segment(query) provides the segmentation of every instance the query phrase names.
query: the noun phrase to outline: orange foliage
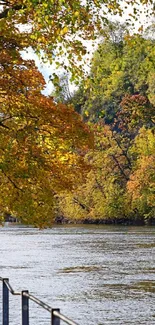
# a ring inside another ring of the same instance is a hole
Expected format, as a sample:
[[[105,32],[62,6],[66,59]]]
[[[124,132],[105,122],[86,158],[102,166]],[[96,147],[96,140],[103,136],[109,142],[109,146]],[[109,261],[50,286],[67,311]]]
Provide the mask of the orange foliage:
[[[152,154],[151,156],[142,156],[139,161],[138,163],[138,167],[132,175],[131,173],[130,179],[127,184],[127,187],[128,191],[132,196],[132,200],[134,201],[138,199],[142,200],[143,201],[147,196],[147,202],[150,207],[154,207],[155,197],[155,158]]]
[[[0,207],[2,211],[8,210],[19,217],[26,222],[35,224],[42,227],[50,223],[52,218],[54,202],[54,196],[62,190],[73,188],[82,178],[88,169],[88,165],[84,162],[83,155],[92,144],[92,137],[87,127],[82,121],[80,116],[69,106],[54,103],[53,99],[45,97],[40,91],[44,89],[45,82],[42,76],[35,66],[33,61],[24,61],[17,50],[18,46],[17,39],[1,38],[0,45],[1,49],[0,68],[0,101],[1,105],[0,120],[0,172],[1,194]]]

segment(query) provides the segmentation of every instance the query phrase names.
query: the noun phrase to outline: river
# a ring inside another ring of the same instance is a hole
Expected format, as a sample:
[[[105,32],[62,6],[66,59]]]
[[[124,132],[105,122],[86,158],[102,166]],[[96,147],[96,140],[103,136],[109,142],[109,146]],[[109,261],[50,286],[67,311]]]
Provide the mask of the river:
[[[71,318],[81,325],[94,325],[115,324],[155,325],[155,227],[96,226],[92,225],[74,226],[62,225],[60,226],[55,226],[51,229],[40,230],[32,228],[28,228],[12,226],[0,228],[0,276],[9,278],[10,282],[14,289],[19,291],[27,289],[33,294],[54,308],[60,308],[62,313]],[[30,325],[46,325],[50,324],[50,316],[48,312],[44,310],[30,301]],[[21,298],[10,296],[10,311],[11,325],[21,325],[20,302]],[[0,303],[2,298],[0,294]],[[0,325],[2,321],[0,318]]]

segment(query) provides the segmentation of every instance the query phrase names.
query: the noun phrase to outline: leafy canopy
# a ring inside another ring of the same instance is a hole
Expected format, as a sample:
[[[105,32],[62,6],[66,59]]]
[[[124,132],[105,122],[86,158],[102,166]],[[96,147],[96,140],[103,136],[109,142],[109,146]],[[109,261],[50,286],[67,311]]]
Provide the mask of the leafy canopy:
[[[89,145],[92,145],[92,137],[88,129],[79,116],[72,107],[61,104],[56,104],[53,99],[47,97],[42,94],[45,85],[45,81],[32,60],[27,61],[22,58],[20,52],[24,47],[29,45],[25,32],[19,33],[17,23],[23,22],[21,4],[17,6],[17,2],[7,2],[1,13],[0,26],[1,30],[0,45],[0,152],[0,209],[1,213],[6,211],[13,214],[26,223],[30,223],[40,227],[44,227],[51,224],[54,217],[55,205],[55,196],[63,189],[71,189],[81,180],[88,169],[88,165],[84,161],[83,156]]]
[[[78,104],[81,100],[81,112],[86,120],[95,121],[101,118],[107,123],[113,122],[121,107],[127,107],[126,111],[130,114],[131,110],[134,112],[134,106],[138,106],[138,99],[139,101],[139,113],[137,109],[136,114],[144,120],[151,121],[154,119],[153,114],[153,107],[155,100],[154,89],[155,53],[155,41],[151,39],[146,39],[143,35],[139,34],[130,35],[129,32],[124,25],[112,24],[112,29],[108,31],[105,38],[105,30],[104,33],[104,39],[99,45],[91,61],[91,66],[90,75],[81,82],[81,87],[75,97],[76,99],[79,96]],[[141,110],[142,103],[144,107]],[[127,97],[128,99],[128,106],[127,103]]]
[[[127,0],[124,1],[124,7],[121,0],[88,0],[84,1],[78,0],[61,0],[57,1],[53,0],[1,0],[0,27],[5,25],[6,29],[6,35],[8,32],[8,25],[12,29],[13,33],[19,34],[22,39],[22,45],[26,47],[31,46],[39,53],[41,49],[50,60],[56,59],[57,63],[59,64],[56,58],[58,51],[60,55],[65,54],[76,70],[76,73],[78,71],[77,64],[77,59],[79,60],[86,50],[81,39],[92,39],[97,37],[98,33],[108,21],[108,13],[113,15],[117,14],[122,15],[125,8],[129,5],[131,11],[128,17],[128,21],[133,18],[137,19],[141,9],[140,5],[144,6],[147,13],[153,5],[153,0],[140,0],[137,5],[137,1]]]
[[[79,115],[75,113],[72,107],[54,103],[52,98],[48,98],[41,94],[45,82],[41,74],[34,65],[33,61],[26,61],[22,59],[18,51],[13,47],[16,41],[15,39],[6,39],[1,41],[0,84],[0,102],[1,106],[0,123],[0,174],[1,192],[0,207],[1,211],[8,211],[21,218],[24,222],[36,224],[38,226],[45,226],[51,223],[53,214],[54,196],[63,189],[71,189],[84,174],[87,169],[82,157],[83,153],[87,150],[88,144],[92,142],[88,129],[83,123]]]

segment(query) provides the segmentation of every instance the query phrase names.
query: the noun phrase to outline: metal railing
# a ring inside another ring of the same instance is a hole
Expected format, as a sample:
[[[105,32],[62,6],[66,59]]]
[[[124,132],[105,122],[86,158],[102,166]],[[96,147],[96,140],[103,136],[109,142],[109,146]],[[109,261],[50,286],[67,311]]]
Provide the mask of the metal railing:
[[[78,325],[78,324],[72,321],[72,320],[60,313],[60,309],[53,309],[53,308],[31,294],[30,294],[28,290],[24,290],[20,292],[18,292],[14,291],[9,282],[9,279],[0,277],[0,281],[2,282],[2,325],[9,325],[9,291],[12,295],[16,295],[21,296],[21,300],[22,320],[21,324],[24,325],[29,325],[29,300],[31,300],[49,312],[51,316],[51,325],[60,325],[61,320],[67,324],[72,325]]]

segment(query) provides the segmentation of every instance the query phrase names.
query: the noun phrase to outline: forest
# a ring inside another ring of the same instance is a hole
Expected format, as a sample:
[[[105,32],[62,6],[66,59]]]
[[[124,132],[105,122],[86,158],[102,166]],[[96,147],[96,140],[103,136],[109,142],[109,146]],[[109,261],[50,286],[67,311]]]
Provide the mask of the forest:
[[[58,1],[2,0],[0,4],[0,103],[1,107],[0,118],[0,208],[2,221],[5,214],[11,214],[21,222],[42,228],[51,226],[53,222],[147,224],[155,223],[155,112],[155,42],[154,35],[155,27],[153,23],[145,30],[142,25],[137,34],[130,30],[129,22],[123,25],[107,21],[107,13],[121,16],[123,11],[119,1],[86,1],[85,6],[79,1]],[[55,93],[46,97],[42,92],[45,87],[45,80],[33,61],[23,59],[22,50],[27,51],[31,47],[45,61],[54,62],[60,68],[60,57],[64,56],[67,61],[63,66],[68,72],[60,77],[55,73],[50,77],[55,86]],[[81,40],[98,40],[98,46],[91,59],[90,71],[87,75],[82,71],[83,57],[86,53],[86,48]],[[67,94],[68,73],[79,86],[73,94]],[[129,1],[133,8],[132,19],[136,19],[140,13],[135,1]],[[139,1],[143,6],[152,5],[153,1]]]
[[[64,193],[60,198],[60,207],[63,215],[66,219],[87,222],[140,224],[151,223],[155,222],[155,138],[154,134],[155,130],[155,41],[151,33],[153,26],[143,33],[130,35],[129,31],[123,26],[114,22],[104,31],[102,39],[92,59],[90,75],[87,78],[83,79],[79,88],[72,98],[67,100],[74,103],[75,110],[79,112],[90,127],[94,135],[94,148],[89,150],[85,156],[86,161],[91,164],[92,168],[87,175],[86,181],[71,193]],[[60,92],[61,96],[63,95],[63,87]]]

